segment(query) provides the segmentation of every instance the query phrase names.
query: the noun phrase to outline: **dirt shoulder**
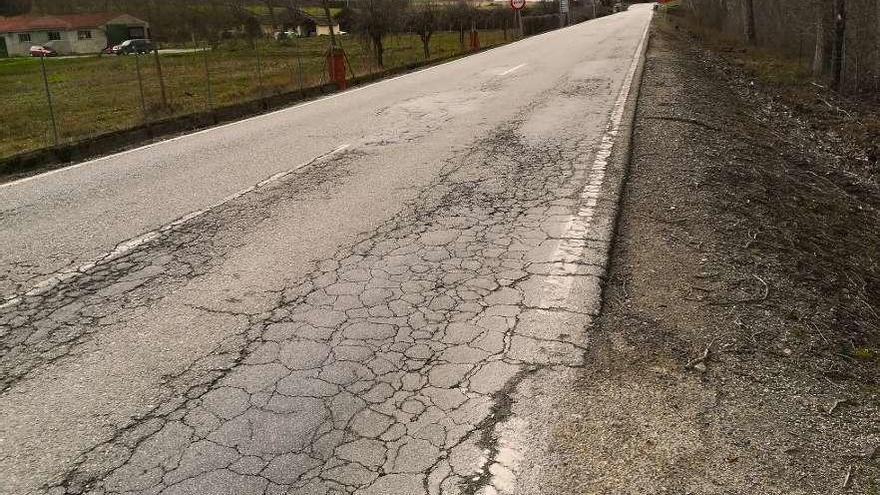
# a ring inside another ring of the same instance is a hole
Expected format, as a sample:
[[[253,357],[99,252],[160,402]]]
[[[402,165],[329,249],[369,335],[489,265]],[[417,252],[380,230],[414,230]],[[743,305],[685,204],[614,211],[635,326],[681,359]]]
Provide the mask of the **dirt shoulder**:
[[[553,433],[555,466],[545,493],[612,494],[775,494],[880,493],[880,410],[878,380],[880,376],[880,170],[870,162],[864,135],[854,140],[840,134],[839,116],[858,121],[852,110],[834,110],[835,118],[822,114],[841,102],[798,101],[798,94],[765,85],[723,54],[705,50],[675,28],[655,28],[647,58],[636,120],[633,153],[602,314],[592,333],[579,385],[556,404],[566,417]]]

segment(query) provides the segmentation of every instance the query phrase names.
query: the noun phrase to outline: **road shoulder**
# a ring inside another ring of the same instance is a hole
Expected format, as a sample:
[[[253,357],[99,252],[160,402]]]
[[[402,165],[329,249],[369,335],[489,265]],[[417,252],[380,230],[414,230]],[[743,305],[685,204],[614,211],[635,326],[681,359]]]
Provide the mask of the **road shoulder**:
[[[543,493],[739,493],[786,494],[839,492],[870,493],[876,489],[878,440],[872,418],[877,418],[877,319],[870,309],[877,301],[871,290],[876,271],[867,260],[877,235],[877,176],[855,176],[853,170],[842,170],[823,140],[766,88],[753,84],[742,71],[669,30],[654,30],[638,106],[633,152],[601,315],[594,327],[577,386],[551,401],[557,426],[552,433],[552,461],[544,474]]]

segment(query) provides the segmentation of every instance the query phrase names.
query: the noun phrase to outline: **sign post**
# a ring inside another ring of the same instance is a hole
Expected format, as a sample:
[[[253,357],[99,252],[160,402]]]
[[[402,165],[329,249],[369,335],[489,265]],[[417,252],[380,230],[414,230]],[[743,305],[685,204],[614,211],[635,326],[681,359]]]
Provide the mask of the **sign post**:
[[[568,20],[569,8],[569,0],[559,0],[560,23],[561,27],[565,27],[569,24]]]
[[[523,22],[522,18],[521,11],[526,5],[526,0],[510,0],[510,4],[515,13],[517,25],[519,30],[519,37],[522,38],[524,37]]]

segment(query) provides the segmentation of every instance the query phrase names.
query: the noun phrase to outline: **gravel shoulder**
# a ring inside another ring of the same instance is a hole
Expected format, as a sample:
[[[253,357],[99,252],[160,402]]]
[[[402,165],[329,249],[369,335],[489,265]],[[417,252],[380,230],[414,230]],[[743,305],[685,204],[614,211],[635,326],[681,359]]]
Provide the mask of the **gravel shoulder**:
[[[798,99],[803,93],[762,83],[721,53],[703,49],[681,30],[658,23],[653,29],[637,112],[633,152],[601,315],[592,330],[577,386],[554,400],[557,426],[553,432],[553,465],[546,474],[545,493],[698,494],[756,493],[765,494],[879,493],[880,473],[877,387],[880,289],[877,261],[880,227],[878,173],[861,141],[837,132],[839,122],[816,110],[826,105]],[[842,101],[833,102],[865,123],[871,115]]]

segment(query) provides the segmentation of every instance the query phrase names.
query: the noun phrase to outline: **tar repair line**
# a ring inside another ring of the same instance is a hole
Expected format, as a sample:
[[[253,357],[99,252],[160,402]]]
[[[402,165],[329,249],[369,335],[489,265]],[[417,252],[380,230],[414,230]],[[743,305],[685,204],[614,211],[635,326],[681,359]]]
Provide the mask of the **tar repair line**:
[[[580,195],[582,205],[576,214],[572,215],[567,225],[567,239],[576,239],[578,234],[587,233],[595,215],[595,208],[604,182],[607,165],[622,123],[635,75],[641,61],[650,26],[650,21],[644,31],[635,52],[633,60],[611,112],[610,118],[589,172],[589,179]],[[500,433],[498,440],[498,447],[493,464],[487,468],[492,475],[488,484],[478,491],[479,495],[513,494],[516,490],[516,479],[518,475],[518,467],[523,457],[524,448],[516,443],[512,438],[523,438],[527,426],[525,420],[515,417],[511,417],[506,420],[507,431]],[[548,298],[553,299],[561,294],[568,300],[572,291],[573,277],[561,277],[561,282],[544,287],[542,299],[546,304]],[[559,260],[577,244],[572,241],[563,241],[553,254]]]
[[[347,149],[351,145],[345,144],[285,171],[277,173],[254,185],[227,196],[220,201],[203,209],[191,212],[163,226],[117,244],[114,249],[80,266],[59,271],[50,277],[35,284],[22,295],[18,294],[8,295],[2,299],[6,300],[0,305],[0,310],[17,305],[26,296],[33,296],[42,294],[61,283],[75,278],[98,266],[108,263],[157,238],[182,225],[242,196],[271,184],[297,171],[331,157]]]

